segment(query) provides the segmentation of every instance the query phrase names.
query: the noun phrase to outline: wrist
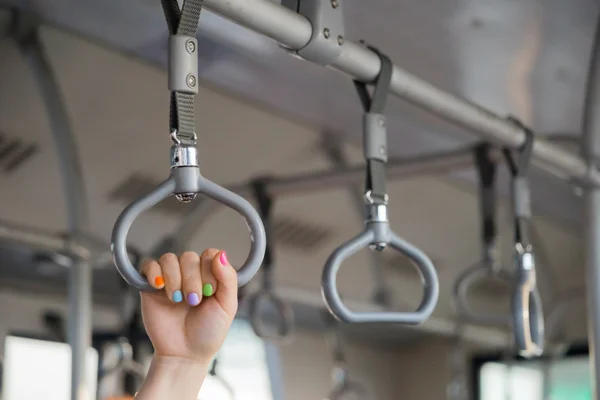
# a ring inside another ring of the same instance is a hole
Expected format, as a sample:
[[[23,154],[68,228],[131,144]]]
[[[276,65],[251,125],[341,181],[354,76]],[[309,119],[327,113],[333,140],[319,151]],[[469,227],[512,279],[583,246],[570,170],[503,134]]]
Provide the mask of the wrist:
[[[136,400],[156,400],[171,399],[175,398],[183,400],[196,400],[199,392],[208,370],[210,360],[204,361],[194,360],[181,357],[176,357],[155,355],[152,360],[149,371],[142,387],[136,396]]]

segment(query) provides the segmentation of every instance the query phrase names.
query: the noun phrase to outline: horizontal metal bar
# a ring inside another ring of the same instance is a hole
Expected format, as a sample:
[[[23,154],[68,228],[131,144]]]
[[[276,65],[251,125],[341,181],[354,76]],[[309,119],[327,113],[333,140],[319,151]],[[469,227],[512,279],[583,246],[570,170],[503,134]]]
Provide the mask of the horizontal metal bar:
[[[331,190],[345,187],[363,182],[365,178],[365,167],[363,163],[346,168],[313,172],[278,178],[272,177],[268,185],[268,189],[271,195],[278,196],[322,190]],[[469,168],[473,165],[473,159],[472,146],[456,150],[409,157],[391,158],[388,162],[386,170],[388,178],[393,179],[442,174],[447,174],[452,171]],[[218,203],[203,199],[198,201],[194,207],[181,221],[172,238],[175,251],[182,250],[186,243],[200,228],[206,217],[211,214]],[[242,196],[247,197],[252,194],[250,184],[245,183],[226,186],[232,191]],[[493,156],[499,159],[501,153],[497,152]]]
[[[34,228],[22,226],[3,221],[0,224],[0,240],[5,240],[47,251],[54,252],[62,252],[69,251],[74,253],[78,256],[84,258],[90,258],[91,252],[85,247],[74,245],[65,234],[53,233]]]
[[[21,225],[6,221],[0,219],[0,241],[6,241],[29,247],[54,253],[69,253],[74,255],[79,258],[86,260],[92,260],[92,264],[99,265],[105,263],[111,259],[111,255],[108,244],[95,237],[88,235],[81,235],[75,238],[66,233],[57,232]]]
[[[525,135],[522,129],[502,116],[497,115],[471,102],[444,91],[396,66],[393,71],[391,86],[391,92],[401,98],[437,116],[473,131],[489,141],[513,148],[517,147],[524,143]],[[205,0],[204,4],[207,9],[230,20],[268,37],[293,50],[302,49],[309,41],[312,34],[312,26],[308,19],[276,3],[265,0]],[[585,161],[580,157],[556,146],[544,139],[539,138],[534,142],[533,155],[533,163],[540,168],[564,179],[571,179],[600,186],[600,172],[595,169],[589,169]],[[381,64],[379,56],[361,44],[345,41],[341,56],[332,68],[348,75],[352,78],[367,82],[373,81],[379,73]]]

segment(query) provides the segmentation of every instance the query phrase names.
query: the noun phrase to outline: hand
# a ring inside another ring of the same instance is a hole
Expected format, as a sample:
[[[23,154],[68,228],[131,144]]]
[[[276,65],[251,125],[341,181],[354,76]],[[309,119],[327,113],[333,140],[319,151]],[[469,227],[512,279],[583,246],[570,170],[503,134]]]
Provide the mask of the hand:
[[[228,262],[225,252],[214,249],[208,249],[200,256],[193,252],[185,252],[178,258],[175,254],[167,253],[160,257],[158,261],[152,260],[143,264],[142,271],[151,286],[161,290],[154,292],[142,292],[141,297],[142,314],[145,327],[155,351],[155,359],[160,358],[194,363],[207,366],[222,345],[237,311],[238,304],[237,295],[237,273]]]

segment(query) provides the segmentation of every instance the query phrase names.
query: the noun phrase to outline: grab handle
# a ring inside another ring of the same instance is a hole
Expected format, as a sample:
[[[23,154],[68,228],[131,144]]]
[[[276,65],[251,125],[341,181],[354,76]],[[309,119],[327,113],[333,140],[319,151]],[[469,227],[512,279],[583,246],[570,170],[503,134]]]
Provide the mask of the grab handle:
[[[542,355],[544,347],[544,323],[542,301],[536,286],[534,261],[532,253],[526,251],[522,253],[520,251],[517,256],[518,269],[517,284],[513,293],[512,301],[513,321],[513,326],[515,338],[515,344],[521,356],[527,358],[536,357]]]
[[[329,393],[326,398],[326,400],[342,400],[346,399],[365,400],[369,397],[366,389],[359,384],[355,382],[351,381],[344,381],[333,388]]]
[[[157,204],[171,195],[182,196],[188,196],[201,193],[233,209],[245,218],[251,234],[251,247],[248,257],[238,271],[238,285],[242,286],[249,282],[259,269],[265,252],[266,242],[265,231],[260,217],[250,203],[240,196],[201,176],[200,172],[198,167],[182,167],[178,168],[172,168],[170,177],[150,193],[130,204],[121,214],[116,221],[112,234],[112,249],[114,262],[118,271],[126,282],[141,291],[156,291],[130,262],[127,250],[127,235],[132,224],[139,215]]]
[[[328,259],[323,270],[322,279],[322,294],[327,307],[334,316],[341,321],[349,323],[399,323],[416,325],[425,321],[432,313],[436,305],[439,294],[439,283],[437,273],[433,264],[429,257],[416,247],[397,236],[390,228],[388,223],[380,222],[370,222],[364,231],[346,243],[337,248]],[[382,243],[387,243],[391,247],[406,256],[415,263],[416,267],[422,275],[424,287],[423,300],[415,312],[354,312],[347,308],[342,301],[337,288],[336,276],[343,261],[364,248],[372,246],[381,246]]]
[[[273,343],[282,344],[291,342],[294,330],[294,314],[293,310],[289,304],[283,301],[271,291],[260,291],[250,296],[249,300],[249,311],[251,326],[258,337]],[[277,314],[276,318],[277,324],[275,329],[270,329],[264,319],[265,312],[263,308],[267,303],[273,305]]]
[[[468,295],[469,290],[476,282],[491,276],[503,282],[509,287],[513,285],[513,278],[507,273],[501,270],[495,271],[484,265],[480,262],[465,270],[461,273],[455,282],[453,293],[456,307],[460,317],[469,322],[477,324],[488,325],[509,325],[511,321],[511,315],[504,315],[484,313],[479,313],[475,311],[469,306]]]

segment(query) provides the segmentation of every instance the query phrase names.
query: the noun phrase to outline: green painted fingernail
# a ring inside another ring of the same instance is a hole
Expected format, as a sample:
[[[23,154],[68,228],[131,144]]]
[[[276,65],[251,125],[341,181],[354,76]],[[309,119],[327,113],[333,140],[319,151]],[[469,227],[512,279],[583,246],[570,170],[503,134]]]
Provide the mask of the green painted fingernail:
[[[213,285],[210,283],[205,283],[203,286],[203,295],[207,297],[209,297],[213,295],[214,293]]]

